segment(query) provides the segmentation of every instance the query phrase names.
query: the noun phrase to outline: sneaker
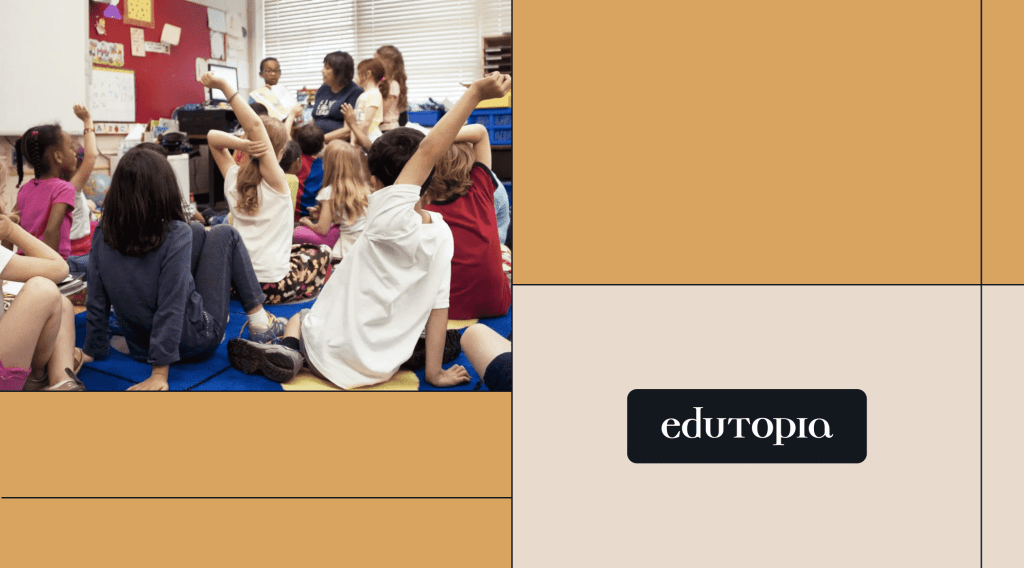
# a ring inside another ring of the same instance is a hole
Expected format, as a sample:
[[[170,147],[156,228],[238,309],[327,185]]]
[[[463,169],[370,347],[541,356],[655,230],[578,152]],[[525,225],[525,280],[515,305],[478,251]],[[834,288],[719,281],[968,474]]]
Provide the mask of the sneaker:
[[[287,321],[285,318],[278,318],[268,312],[268,317],[270,324],[269,328],[265,331],[255,331],[250,327],[248,336],[249,340],[258,343],[280,345],[280,338],[284,333]],[[242,327],[243,332],[249,324],[247,321]],[[241,331],[239,336],[241,338]]]
[[[304,358],[299,352],[278,344],[263,344],[241,339],[233,339],[228,342],[228,350],[229,360],[232,366],[247,374],[259,373],[276,382],[284,382],[289,380],[297,374],[304,364]]]

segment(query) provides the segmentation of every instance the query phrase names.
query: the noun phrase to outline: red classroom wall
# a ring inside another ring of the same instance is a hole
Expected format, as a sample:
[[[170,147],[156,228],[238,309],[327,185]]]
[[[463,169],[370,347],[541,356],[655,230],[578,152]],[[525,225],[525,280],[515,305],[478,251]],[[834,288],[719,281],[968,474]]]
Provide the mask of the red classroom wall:
[[[142,123],[161,118],[170,118],[174,109],[186,103],[202,103],[205,99],[204,88],[195,79],[195,58],[209,59],[211,54],[206,7],[183,0],[157,0],[154,5],[156,27],[152,28],[143,28],[146,41],[159,42],[164,24],[168,23],[182,28],[179,45],[171,47],[171,55],[152,53],[147,53],[145,57],[136,57],[131,54],[130,26],[120,20],[106,18],[106,34],[101,36],[94,25],[109,5],[100,3],[90,3],[89,38],[103,41],[124,44],[125,62],[123,69],[135,70],[136,108],[136,122]],[[123,2],[117,7],[123,11]]]

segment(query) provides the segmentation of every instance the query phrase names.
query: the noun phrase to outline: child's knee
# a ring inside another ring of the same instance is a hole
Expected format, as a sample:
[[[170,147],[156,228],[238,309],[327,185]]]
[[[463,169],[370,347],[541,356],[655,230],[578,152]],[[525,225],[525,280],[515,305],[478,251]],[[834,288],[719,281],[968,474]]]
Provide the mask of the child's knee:
[[[63,298],[54,282],[46,278],[36,276],[27,280],[18,295],[18,298],[35,305],[44,305],[51,302],[55,308],[59,301]]]
[[[61,302],[62,310],[65,316],[74,317],[74,307],[72,303],[68,297],[62,295]]]

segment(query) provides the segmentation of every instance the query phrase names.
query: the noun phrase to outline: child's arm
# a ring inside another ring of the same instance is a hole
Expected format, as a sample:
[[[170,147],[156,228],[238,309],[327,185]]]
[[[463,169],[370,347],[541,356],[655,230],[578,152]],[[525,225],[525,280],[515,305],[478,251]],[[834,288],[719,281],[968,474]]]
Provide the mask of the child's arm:
[[[495,72],[474,82],[456,103],[452,110],[445,115],[422,141],[414,155],[409,159],[396,181],[396,185],[407,184],[420,186],[424,183],[436,163],[447,151],[471,113],[480,101],[504,96],[511,88],[511,77]]]
[[[367,134],[368,130],[361,127],[357,124],[355,110],[347,103],[341,104],[341,111],[347,124],[351,131],[356,143],[364,149],[368,151],[371,146],[371,143]]]
[[[214,159],[223,176],[227,175],[228,170],[236,164],[230,152],[233,150],[245,152],[250,155],[266,152],[268,145],[243,139],[228,133],[217,130],[210,130],[207,135],[208,144],[210,148],[210,154]]]
[[[0,214],[0,240],[12,242],[23,252],[25,256],[16,256],[11,259],[0,274],[0,278],[23,282],[35,276],[41,276],[58,283],[65,279],[68,274],[68,264],[56,251],[31,235],[21,227],[13,222],[8,216]]]
[[[68,204],[55,202],[51,204],[50,212],[47,224],[43,234],[43,242],[54,250],[58,251],[60,236],[60,228],[68,208]]]
[[[315,223],[307,216],[300,218],[299,223],[310,228],[322,236],[326,236],[330,229],[333,223],[333,216],[331,200],[319,201],[320,207],[320,214],[317,222]]]
[[[444,387],[453,386],[470,381],[470,376],[467,370],[461,365],[452,365],[448,370],[442,369],[442,363],[448,320],[448,308],[432,309],[426,324],[425,349],[426,347],[425,378],[430,384],[437,387]]]
[[[467,142],[472,144],[474,149],[475,161],[481,163],[490,169],[492,161],[489,139],[489,135],[486,127],[480,124],[462,126],[454,142]]]
[[[74,110],[76,116],[82,120],[84,124],[84,153],[82,163],[78,170],[73,176],[70,181],[74,186],[76,190],[82,190],[87,182],[94,168],[96,160],[99,154],[97,147],[95,131],[93,121],[90,112],[84,105],[76,104]]]
[[[205,73],[201,80],[204,86],[221,90],[226,96],[247,136],[251,141],[265,143],[269,154],[273,159],[259,159],[259,167],[262,178],[277,192],[283,194],[290,194],[285,175],[278,162],[278,158],[272,150],[272,143],[261,119],[252,109],[245,100],[239,98],[233,87],[225,80],[210,73]],[[259,158],[254,153],[250,155]]]
[[[291,110],[288,115],[284,121],[284,124],[290,140],[292,138],[292,132],[294,125],[294,121],[302,114],[303,108],[301,105],[295,105]]]

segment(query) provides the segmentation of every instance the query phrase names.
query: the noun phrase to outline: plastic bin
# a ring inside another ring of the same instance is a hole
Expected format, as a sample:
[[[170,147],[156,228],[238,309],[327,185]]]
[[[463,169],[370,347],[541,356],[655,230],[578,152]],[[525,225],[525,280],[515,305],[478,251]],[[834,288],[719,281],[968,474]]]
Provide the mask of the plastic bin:
[[[416,123],[425,126],[434,126],[440,119],[444,113],[443,111],[437,111],[432,110],[428,111],[410,111],[408,114],[408,118],[409,122]]]
[[[511,108],[496,108],[494,109],[480,109],[474,110],[470,115],[469,124],[481,124],[488,128],[489,135],[489,140],[492,145],[512,145],[512,112]]]

